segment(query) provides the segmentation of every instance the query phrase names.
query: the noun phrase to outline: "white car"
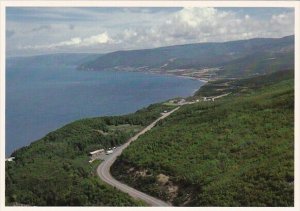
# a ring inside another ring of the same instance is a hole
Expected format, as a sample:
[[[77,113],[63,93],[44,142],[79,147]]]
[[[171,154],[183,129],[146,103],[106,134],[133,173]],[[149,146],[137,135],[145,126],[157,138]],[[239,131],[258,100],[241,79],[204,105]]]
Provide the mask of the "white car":
[[[108,154],[112,154],[113,152],[113,150],[107,150],[106,152],[107,156]]]

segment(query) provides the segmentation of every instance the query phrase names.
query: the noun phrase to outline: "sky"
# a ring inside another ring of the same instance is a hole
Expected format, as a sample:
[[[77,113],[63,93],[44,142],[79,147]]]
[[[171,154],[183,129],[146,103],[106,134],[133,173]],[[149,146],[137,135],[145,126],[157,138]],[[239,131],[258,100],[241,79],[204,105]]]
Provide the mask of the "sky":
[[[206,42],[220,42],[254,38],[258,37],[277,38],[294,34],[294,9],[290,8],[202,8],[195,7],[187,8],[174,7],[154,8],[141,7],[137,8],[126,8],[122,7],[116,8],[91,8],[69,7],[65,8],[37,7],[7,7],[6,12],[6,48],[7,56],[20,56],[67,52],[86,53],[104,53],[122,50],[141,49],[183,44]]]

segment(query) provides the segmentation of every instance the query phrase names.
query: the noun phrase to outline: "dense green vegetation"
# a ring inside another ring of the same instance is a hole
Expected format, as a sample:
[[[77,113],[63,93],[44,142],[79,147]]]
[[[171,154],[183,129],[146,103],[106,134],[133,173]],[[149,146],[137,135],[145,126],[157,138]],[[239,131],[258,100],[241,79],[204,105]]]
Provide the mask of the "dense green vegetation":
[[[40,206],[136,206],[143,205],[142,203],[134,200],[126,194],[122,193],[100,181],[94,172],[99,163],[97,160],[90,165],[88,152],[97,149],[120,145],[139,130],[157,118],[161,112],[169,107],[158,104],[156,104],[140,110],[133,114],[116,117],[106,117],[85,119],[74,122],[48,134],[43,138],[26,147],[21,148],[11,155],[16,157],[14,162],[6,162],[6,205],[20,204]]]
[[[254,77],[247,78],[241,79],[224,79],[210,82],[201,87],[195,94],[194,98],[208,96],[216,96],[221,95],[227,93],[231,93],[234,95],[238,95],[257,90],[258,88],[262,88],[270,85],[275,84],[283,80],[290,79],[294,77],[294,71],[293,69],[289,69],[287,70],[283,70],[275,72],[271,74],[261,75]]]
[[[118,179],[123,181],[140,190],[168,201],[177,206],[293,206],[294,202],[294,82],[293,71],[284,71],[278,73],[247,79],[232,81],[226,88],[231,89],[232,94],[212,102],[202,102],[184,106],[147,133],[131,144],[116,161],[112,168],[112,174]],[[204,86],[197,94],[198,96],[213,95],[219,92],[218,87],[213,85],[225,83],[229,81],[218,81]]]
[[[217,73],[224,77],[233,77],[237,78],[243,76],[247,76],[256,75],[275,72],[284,69],[292,68],[294,64],[294,53],[291,49],[291,51],[282,53],[283,52],[265,52],[255,53],[245,57],[234,60],[224,65],[222,69]]]
[[[158,125],[131,144],[117,160],[112,169],[112,174],[118,179],[136,188],[170,202],[176,206],[293,206],[294,198],[294,70],[285,70],[274,73],[240,80],[225,79],[208,83],[195,94],[194,99],[206,96],[215,96],[227,93],[232,93],[213,102],[201,102],[184,106],[167,118],[159,122]],[[107,148],[123,144],[131,136],[157,118],[163,110],[169,110],[172,106],[167,103],[153,105],[128,115],[84,119],[76,121],[48,134],[43,138],[26,147],[21,148],[12,154],[15,158],[15,162],[6,162],[6,205],[21,204],[39,206],[139,206],[144,204],[105,184],[94,173],[100,161],[89,163],[88,152],[101,148]]]

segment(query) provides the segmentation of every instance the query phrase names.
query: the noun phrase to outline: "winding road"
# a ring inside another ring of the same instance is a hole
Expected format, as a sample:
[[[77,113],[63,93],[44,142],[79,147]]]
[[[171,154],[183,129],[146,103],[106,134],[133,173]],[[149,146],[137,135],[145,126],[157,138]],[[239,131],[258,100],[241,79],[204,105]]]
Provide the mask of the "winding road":
[[[114,179],[110,173],[110,168],[116,159],[129,144],[137,139],[141,135],[152,129],[156,124],[158,122],[163,119],[167,117],[180,108],[181,107],[178,107],[166,113],[163,113],[161,117],[160,117],[142,130],[137,134],[129,139],[125,144],[119,147],[99,165],[97,169],[97,173],[101,179],[102,180],[108,184],[114,187],[115,187],[121,191],[127,193],[131,196],[136,199],[139,199],[145,202],[151,206],[171,206],[171,204],[169,204],[163,201],[148,195],[133,188]]]

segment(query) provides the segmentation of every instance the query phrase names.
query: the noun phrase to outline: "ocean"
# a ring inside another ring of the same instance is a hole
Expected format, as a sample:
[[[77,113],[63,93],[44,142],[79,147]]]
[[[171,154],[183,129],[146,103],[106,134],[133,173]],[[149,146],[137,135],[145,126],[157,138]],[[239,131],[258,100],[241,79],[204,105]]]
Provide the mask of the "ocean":
[[[5,153],[7,157],[15,150],[41,138],[50,132],[68,123],[82,118],[91,117],[118,115],[130,113],[154,103],[160,102],[175,97],[186,97],[192,95],[195,90],[199,89],[204,83],[200,81],[187,78],[172,76],[148,74],[139,72],[91,71],[78,71],[75,66],[67,65],[47,65],[33,64],[27,65],[9,64],[6,68],[6,140]]]

